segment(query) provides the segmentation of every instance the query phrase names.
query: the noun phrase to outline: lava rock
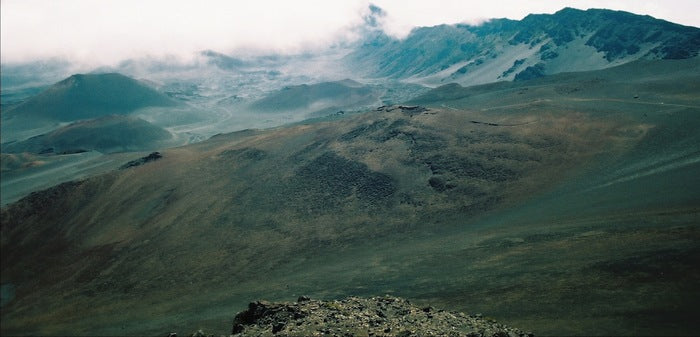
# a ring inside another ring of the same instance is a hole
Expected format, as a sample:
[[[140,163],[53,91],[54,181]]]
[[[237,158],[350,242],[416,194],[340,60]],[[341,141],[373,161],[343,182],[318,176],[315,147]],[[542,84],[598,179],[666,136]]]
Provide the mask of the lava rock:
[[[407,300],[390,296],[366,298],[351,297],[340,300],[323,301],[311,299],[301,295],[296,302],[275,303],[260,301],[250,303],[248,309],[237,314],[234,319],[232,334],[237,337],[250,336],[307,336],[324,335],[347,336],[510,336],[524,337],[533,335],[480,316],[435,309],[431,307],[421,307],[410,304]]]

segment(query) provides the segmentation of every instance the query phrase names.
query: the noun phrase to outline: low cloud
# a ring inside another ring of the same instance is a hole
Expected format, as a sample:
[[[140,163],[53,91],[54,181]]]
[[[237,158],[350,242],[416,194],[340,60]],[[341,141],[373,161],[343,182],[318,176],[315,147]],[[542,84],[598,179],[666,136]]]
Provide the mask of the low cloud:
[[[0,13],[1,59],[2,63],[14,63],[51,58],[61,58],[84,64],[97,65],[115,65],[124,59],[148,57],[168,57],[183,61],[193,61],[203,49],[226,53],[295,53],[322,48],[340,42],[357,38],[362,26],[380,29],[398,38],[404,37],[415,27],[459,23],[479,24],[489,18],[500,17],[520,19],[529,13],[551,13],[566,6],[579,8],[600,7],[626,10],[673,20],[672,15],[682,18],[684,14],[697,21],[693,16],[697,9],[696,0],[654,1],[627,1],[603,0],[584,1],[572,0],[565,1],[535,0],[527,2],[512,0],[478,2],[457,0],[423,1],[375,0],[371,2],[363,0],[330,1],[320,0],[277,1],[273,0],[237,1],[212,0],[204,2],[161,0],[138,1],[134,0],[3,0]]]
[[[244,49],[250,52],[261,51],[286,53],[326,45],[344,36],[349,27],[361,23],[360,14],[366,3],[357,1],[339,3],[319,0],[283,1],[258,0],[254,2],[218,1],[197,2],[189,1],[78,0],[56,1],[32,0],[2,1],[2,62],[19,62],[39,58],[62,57],[88,63],[115,64],[126,58],[147,56],[159,57],[169,55],[185,60],[196,56],[199,51],[210,49],[225,52]]]

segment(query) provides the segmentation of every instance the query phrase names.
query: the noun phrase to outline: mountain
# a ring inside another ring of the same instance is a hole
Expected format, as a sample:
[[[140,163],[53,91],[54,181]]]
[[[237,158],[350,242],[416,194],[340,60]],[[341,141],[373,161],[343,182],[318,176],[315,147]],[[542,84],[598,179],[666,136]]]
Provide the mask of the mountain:
[[[683,26],[645,16],[624,12],[599,9],[580,10],[567,8],[552,14],[529,15],[520,21],[504,19],[495,19],[476,26],[463,24],[416,28],[405,39],[397,40],[377,32],[346,57],[346,61],[355,65],[355,69],[365,69],[367,77],[389,77],[434,86],[453,82],[465,85],[478,84],[504,80],[523,80],[561,72],[603,69],[639,59],[683,59],[697,56],[700,49],[700,28]]]
[[[230,56],[210,50],[206,50],[200,53],[200,55],[206,58],[208,63],[216,66],[222,69],[229,70],[237,70],[246,66],[248,64],[243,60]]]
[[[20,141],[55,130],[63,123],[112,115],[124,115],[148,107],[177,107],[180,103],[135,80],[117,73],[105,74],[76,74],[56,83],[40,93],[30,97],[22,102],[3,111],[2,116],[2,142]]]
[[[339,81],[318,83],[309,85],[305,84],[286,87],[278,91],[273,92],[262,98],[250,104],[250,108],[255,111],[268,112],[295,111],[305,111],[310,114],[333,113],[345,109],[354,109],[380,104],[379,99],[382,93],[379,89],[347,79]]]
[[[127,114],[141,108],[157,106],[176,106],[177,102],[141,83],[123,75],[115,73],[107,74],[79,74],[73,75],[55,84],[46,90],[8,111],[7,114],[14,116],[30,117],[40,119],[44,118],[63,122],[94,118],[114,114]]]
[[[416,303],[482,313],[521,328],[547,335],[693,334],[700,327],[694,317],[700,299],[698,261],[700,138],[699,60],[695,59],[639,61],[600,71],[554,75],[528,81],[504,82],[468,88],[453,85],[437,88],[415,100],[423,105],[385,106],[357,114],[265,130],[249,130],[219,135],[203,142],[161,151],[158,160],[63,184],[30,195],[1,209],[2,334],[77,335],[164,334],[171,330],[230,332],[232,312],[243,310],[251,299],[285,300],[304,294],[321,299],[390,294],[407,298]]]
[[[49,133],[33,137],[23,141],[3,145],[2,149],[3,153],[13,153],[28,152],[37,154],[70,153],[89,151],[97,151],[105,153],[131,151],[140,151],[157,148],[173,137],[168,131],[136,117],[120,115],[110,115],[104,117],[76,122],[53,131]]]

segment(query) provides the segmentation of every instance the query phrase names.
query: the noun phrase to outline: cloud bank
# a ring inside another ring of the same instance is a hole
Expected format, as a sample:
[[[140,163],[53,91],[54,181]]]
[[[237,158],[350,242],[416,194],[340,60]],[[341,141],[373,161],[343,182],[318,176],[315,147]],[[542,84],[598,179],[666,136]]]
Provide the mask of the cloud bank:
[[[639,1],[605,0],[580,1],[576,0],[503,0],[479,1],[453,0],[416,1],[404,0],[376,0],[371,2],[363,0],[307,0],[285,1],[273,0],[235,1],[213,0],[200,2],[190,1],[156,0],[143,1],[131,0],[3,0],[0,13],[1,57],[3,63],[15,63],[47,58],[62,58],[93,65],[113,65],[124,59],[139,57],[169,57],[189,61],[201,50],[214,50],[226,53],[295,53],[325,47],[337,42],[356,39],[357,29],[370,12],[370,3],[382,9],[384,14],[376,24],[389,34],[399,38],[406,36],[413,27],[457,23],[479,24],[489,18],[503,17],[519,20],[529,13],[552,13],[564,7],[587,8],[611,8],[649,15],[688,25],[700,26],[700,2],[692,0]]]

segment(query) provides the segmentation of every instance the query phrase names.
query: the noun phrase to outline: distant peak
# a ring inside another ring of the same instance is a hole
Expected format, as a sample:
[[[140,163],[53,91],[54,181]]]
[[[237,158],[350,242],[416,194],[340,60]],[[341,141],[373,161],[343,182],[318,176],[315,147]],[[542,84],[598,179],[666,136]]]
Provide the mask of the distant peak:
[[[381,24],[381,19],[385,17],[387,13],[383,9],[379,7],[374,4],[370,3],[369,8],[369,13],[363,17],[365,24],[370,27],[376,28],[380,28]]]
[[[225,70],[230,70],[239,68],[245,66],[246,62],[238,58],[231,56],[218,52],[211,50],[205,50],[200,52],[200,56],[201,55],[207,58],[207,62]]]
[[[77,83],[81,82],[84,75],[82,74],[74,74],[56,83],[56,86],[72,86],[76,84]]]
[[[75,79],[81,80],[79,79],[94,78],[103,78],[108,77],[131,78],[127,76],[116,72],[104,72],[102,73],[89,73],[85,74],[81,73],[73,74],[64,80]]]
[[[102,81],[132,81],[137,82],[137,81],[129,77],[119,73],[112,72],[108,73],[92,73],[84,74],[80,73],[72,75],[63,80],[55,84],[59,87],[74,86],[78,86],[82,84],[87,82]]]
[[[582,13],[585,11],[583,10],[582,10],[570,7],[566,7],[556,12],[555,13],[555,14],[564,13]]]
[[[340,80],[335,83],[337,83],[345,86],[352,87],[359,87],[363,86],[363,84],[354,80],[347,78],[346,79]]]

